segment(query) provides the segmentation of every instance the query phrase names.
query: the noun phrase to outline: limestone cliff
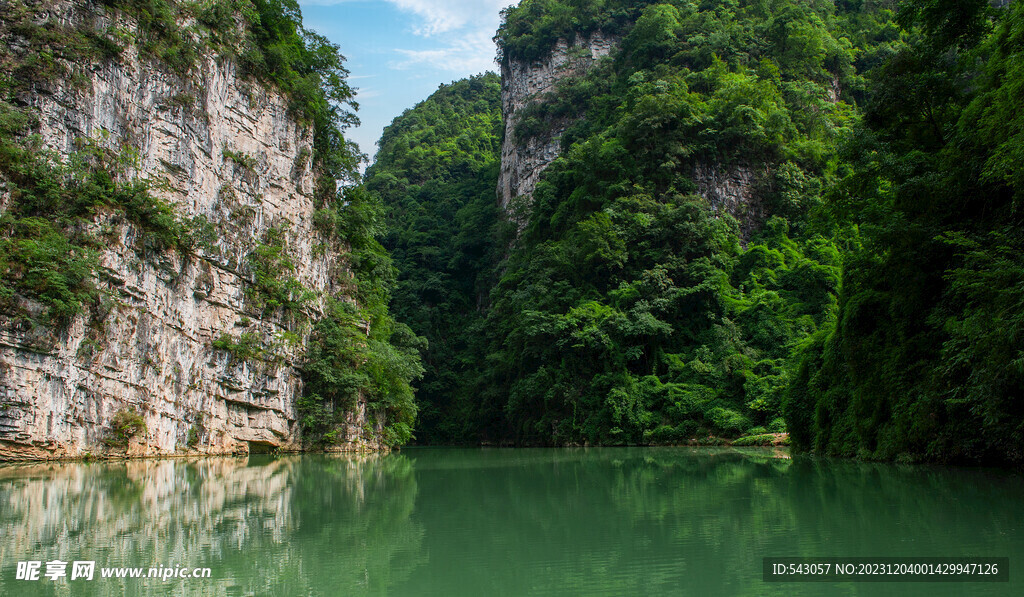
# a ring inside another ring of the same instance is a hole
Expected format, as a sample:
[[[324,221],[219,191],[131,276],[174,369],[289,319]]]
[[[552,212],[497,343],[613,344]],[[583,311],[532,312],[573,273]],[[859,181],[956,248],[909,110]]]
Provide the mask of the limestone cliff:
[[[541,173],[558,155],[561,149],[560,138],[571,121],[553,122],[542,135],[520,140],[515,133],[520,111],[532,103],[545,101],[547,94],[557,92],[557,83],[569,77],[582,75],[598,60],[610,54],[617,40],[603,35],[598,31],[586,37],[576,37],[571,44],[561,39],[546,58],[533,63],[507,58],[501,64],[502,88],[502,107],[504,122],[504,136],[501,151],[501,167],[498,184],[499,205],[506,210],[517,197],[530,198]]]
[[[211,242],[192,253],[144,248],[137,226],[113,213],[99,212],[92,230],[104,239],[96,281],[100,300],[64,326],[40,327],[17,317],[0,316],[0,460],[80,456],[106,452],[149,455],[183,452],[216,453],[247,451],[250,447],[291,449],[300,446],[295,403],[303,388],[298,366],[311,326],[254,307],[248,256],[271,235],[294,266],[293,276],[316,297],[305,310],[310,317],[323,310],[325,294],[337,292],[346,275],[341,245],[318,233],[313,227],[315,174],[309,160],[314,134],[290,113],[286,97],[241,75],[235,61],[201,49],[191,72],[184,77],[141,53],[137,41],[129,41],[117,57],[75,65],[76,81],[52,81],[16,98],[38,117],[34,129],[44,148],[66,157],[87,142],[121,155],[134,155],[125,176],[149,180],[152,191],[184,218],[202,217],[212,228]],[[96,31],[133,30],[132,18],[73,2],[35,4],[33,19],[40,25],[88,22]],[[121,448],[105,447],[112,420],[121,410],[140,414],[146,429]],[[361,404],[347,417],[346,448],[379,447]],[[265,349],[244,358],[213,346],[219,338],[257,340]],[[15,27],[4,29],[4,41],[15,58],[24,41]],[[6,186],[0,193],[0,215],[11,197]],[[29,313],[39,308],[25,300]]]

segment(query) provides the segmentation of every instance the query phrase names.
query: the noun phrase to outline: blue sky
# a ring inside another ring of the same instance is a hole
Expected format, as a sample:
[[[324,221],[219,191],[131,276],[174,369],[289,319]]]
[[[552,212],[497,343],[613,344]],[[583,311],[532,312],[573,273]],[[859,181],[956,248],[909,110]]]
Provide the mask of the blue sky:
[[[406,109],[429,96],[439,85],[489,70],[497,71],[493,36],[499,24],[499,11],[518,0],[299,0],[305,26],[320,33],[338,45],[347,59],[351,85],[358,89],[360,127],[348,130],[347,137],[358,143],[362,151],[372,157],[376,150],[375,144],[385,126]]]

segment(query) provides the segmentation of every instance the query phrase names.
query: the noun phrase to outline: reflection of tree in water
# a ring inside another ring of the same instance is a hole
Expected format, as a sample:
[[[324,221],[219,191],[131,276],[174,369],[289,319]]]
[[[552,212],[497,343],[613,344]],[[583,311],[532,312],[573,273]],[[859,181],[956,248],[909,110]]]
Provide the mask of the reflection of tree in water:
[[[300,547],[289,554],[301,568],[303,580],[296,584],[281,582],[271,594],[279,595],[318,594],[385,594],[389,586],[408,577],[414,568],[426,560],[422,552],[423,528],[410,518],[417,497],[417,486],[410,461],[402,455],[364,456],[361,461],[341,458],[304,457],[298,460],[294,469],[293,518],[296,524],[290,540]]]
[[[707,592],[693,572],[704,568],[717,556],[733,561],[741,557],[727,553],[727,546],[738,547],[736,533],[763,518],[787,517],[791,527],[793,516],[775,503],[749,517],[735,510],[737,497],[770,493],[762,479],[783,475],[789,461],[770,459],[752,460],[735,453],[689,452],[677,450],[581,449],[466,452],[454,452],[438,457],[433,450],[414,460],[420,492],[417,510],[428,523],[425,544],[432,558],[430,569],[417,571],[416,579],[428,594],[438,594],[456,578],[462,594],[597,594],[720,594],[736,574],[719,579],[714,592]],[[689,553],[694,537],[701,539],[702,553]],[[463,467],[479,467],[472,474],[460,474]],[[401,593],[415,594],[412,584]]]
[[[425,521],[425,547],[431,558],[429,569],[417,570],[413,583],[399,587],[401,594],[441,594],[455,586],[464,594],[727,595],[907,594],[907,586],[834,586],[822,594],[823,585],[765,585],[761,580],[761,561],[764,556],[1024,554],[1023,539],[1002,532],[1021,525],[1014,505],[1023,486],[1018,477],[989,478],[983,471],[947,471],[845,462],[790,461],[771,457],[763,450],[684,450],[668,448],[477,452],[411,451],[420,489],[416,517]],[[963,593],[978,587],[950,586],[927,589],[930,595]],[[958,505],[957,499],[991,506],[982,511]],[[967,536],[985,549],[964,548]]]
[[[974,554],[995,556],[1024,555],[1024,511],[1018,507],[1024,491],[1024,478],[1006,471],[866,463],[838,460],[804,460],[795,460],[787,481],[798,523],[806,532],[830,533],[844,554],[899,556],[949,556]],[[876,532],[881,529],[890,529],[897,540],[879,541]]]
[[[98,566],[178,565],[213,568],[212,581],[99,580],[75,584],[75,594],[115,594],[164,591],[180,594],[378,594],[405,576],[421,561],[422,530],[409,519],[418,492],[409,460],[399,455],[229,459],[138,461],[109,464],[54,464],[0,468],[0,549],[3,553],[0,594],[11,594],[14,563],[20,560],[96,560]],[[18,594],[53,594],[69,589],[66,581],[17,584]]]
[[[759,565],[764,556],[892,556],[937,557],[1024,554],[1024,537],[1006,530],[1020,529],[1024,518],[1015,507],[1024,485],[1018,476],[983,471],[916,467],[846,461],[775,460],[726,452],[713,457],[669,452],[644,459],[643,465],[621,465],[613,497],[621,515],[630,516],[632,529],[651,538],[651,556],[665,551],[677,553],[688,569],[687,594],[812,595],[1000,594],[1006,587],[949,584],[936,588],[908,590],[907,585],[836,585],[823,593],[823,585],[763,585]]]

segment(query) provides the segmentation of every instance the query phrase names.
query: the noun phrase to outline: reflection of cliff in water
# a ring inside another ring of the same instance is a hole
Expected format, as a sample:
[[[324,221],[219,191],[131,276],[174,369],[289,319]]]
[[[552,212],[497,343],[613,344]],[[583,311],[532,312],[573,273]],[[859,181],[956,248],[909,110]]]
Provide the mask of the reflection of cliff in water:
[[[420,552],[423,530],[409,518],[418,492],[410,462],[402,455],[338,456],[147,461],[89,464],[46,464],[0,468],[0,536],[2,540],[0,594],[22,594],[56,594],[71,587],[66,580],[29,583],[14,581],[14,563],[23,560],[95,560],[98,566],[163,566],[211,567],[213,579],[182,581],[98,579],[74,584],[74,594],[119,594],[153,590],[187,594],[320,594],[333,589],[347,593],[383,593],[388,586],[405,577],[424,559]]]

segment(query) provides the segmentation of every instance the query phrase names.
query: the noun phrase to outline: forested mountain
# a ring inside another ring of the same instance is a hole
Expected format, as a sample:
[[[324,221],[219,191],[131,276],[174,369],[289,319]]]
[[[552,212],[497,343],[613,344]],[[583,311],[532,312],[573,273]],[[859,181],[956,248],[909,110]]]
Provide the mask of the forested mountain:
[[[391,301],[392,313],[429,341],[423,356],[427,374],[418,387],[417,398],[420,408],[416,434],[420,441],[449,443],[471,441],[475,436],[467,397],[460,393],[465,379],[477,367],[480,354],[471,347],[481,335],[483,310],[491,284],[499,219],[494,193],[498,170],[501,119],[499,78],[493,72],[440,87],[431,97],[401,115],[385,130],[374,165],[366,171],[366,187],[381,197],[387,208],[385,244],[400,274]]]
[[[497,83],[491,78],[455,83],[399,118],[385,134],[368,185],[383,195],[392,227],[387,238],[403,280],[391,308],[431,341],[428,381],[421,391],[427,440],[495,441],[540,445],[674,443],[702,438],[750,436],[789,430],[796,448],[828,454],[907,460],[1020,461],[1022,280],[1018,210],[1022,137],[1021,8],[977,2],[799,2],[795,1],[665,2],[527,0],[506,11],[497,39],[504,66],[541,64],[557,45],[599,34],[616,42],[610,56],[559,80],[553,90],[520,110],[513,136],[520,147],[559,126],[561,152],[519,208],[522,230],[502,228],[494,212]],[[743,172],[740,205],[723,202],[710,174]]]
[[[784,430],[781,409],[791,348],[827,323],[839,278],[840,256],[831,238],[807,227],[806,214],[835,175],[834,148],[856,122],[854,107],[862,81],[854,65],[855,56],[875,53],[889,13],[865,17],[867,33],[854,42],[840,35],[850,17],[827,4],[777,3],[633,3],[587,4],[571,10],[583,33],[592,27],[621,38],[618,51],[583,76],[563,81],[552,100],[538,106],[534,119],[543,122],[561,113],[582,115],[563,135],[563,156],[548,168],[534,194],[527,226],[511,254],[489,311],[490,359],[479,416],[482,432],[527,442],[596,443],[677,442],[710,435],[730,437]],[[566,34],[565,3],[524,3],[508,14],[499,38],[505,60],[531,59],[536,48]],[[742,247],[739,221],[723,206],[713,207],[695,182],[695,171],[729,171],[738,168],[753,172],[760,209],[734,213],[755,231]]]

